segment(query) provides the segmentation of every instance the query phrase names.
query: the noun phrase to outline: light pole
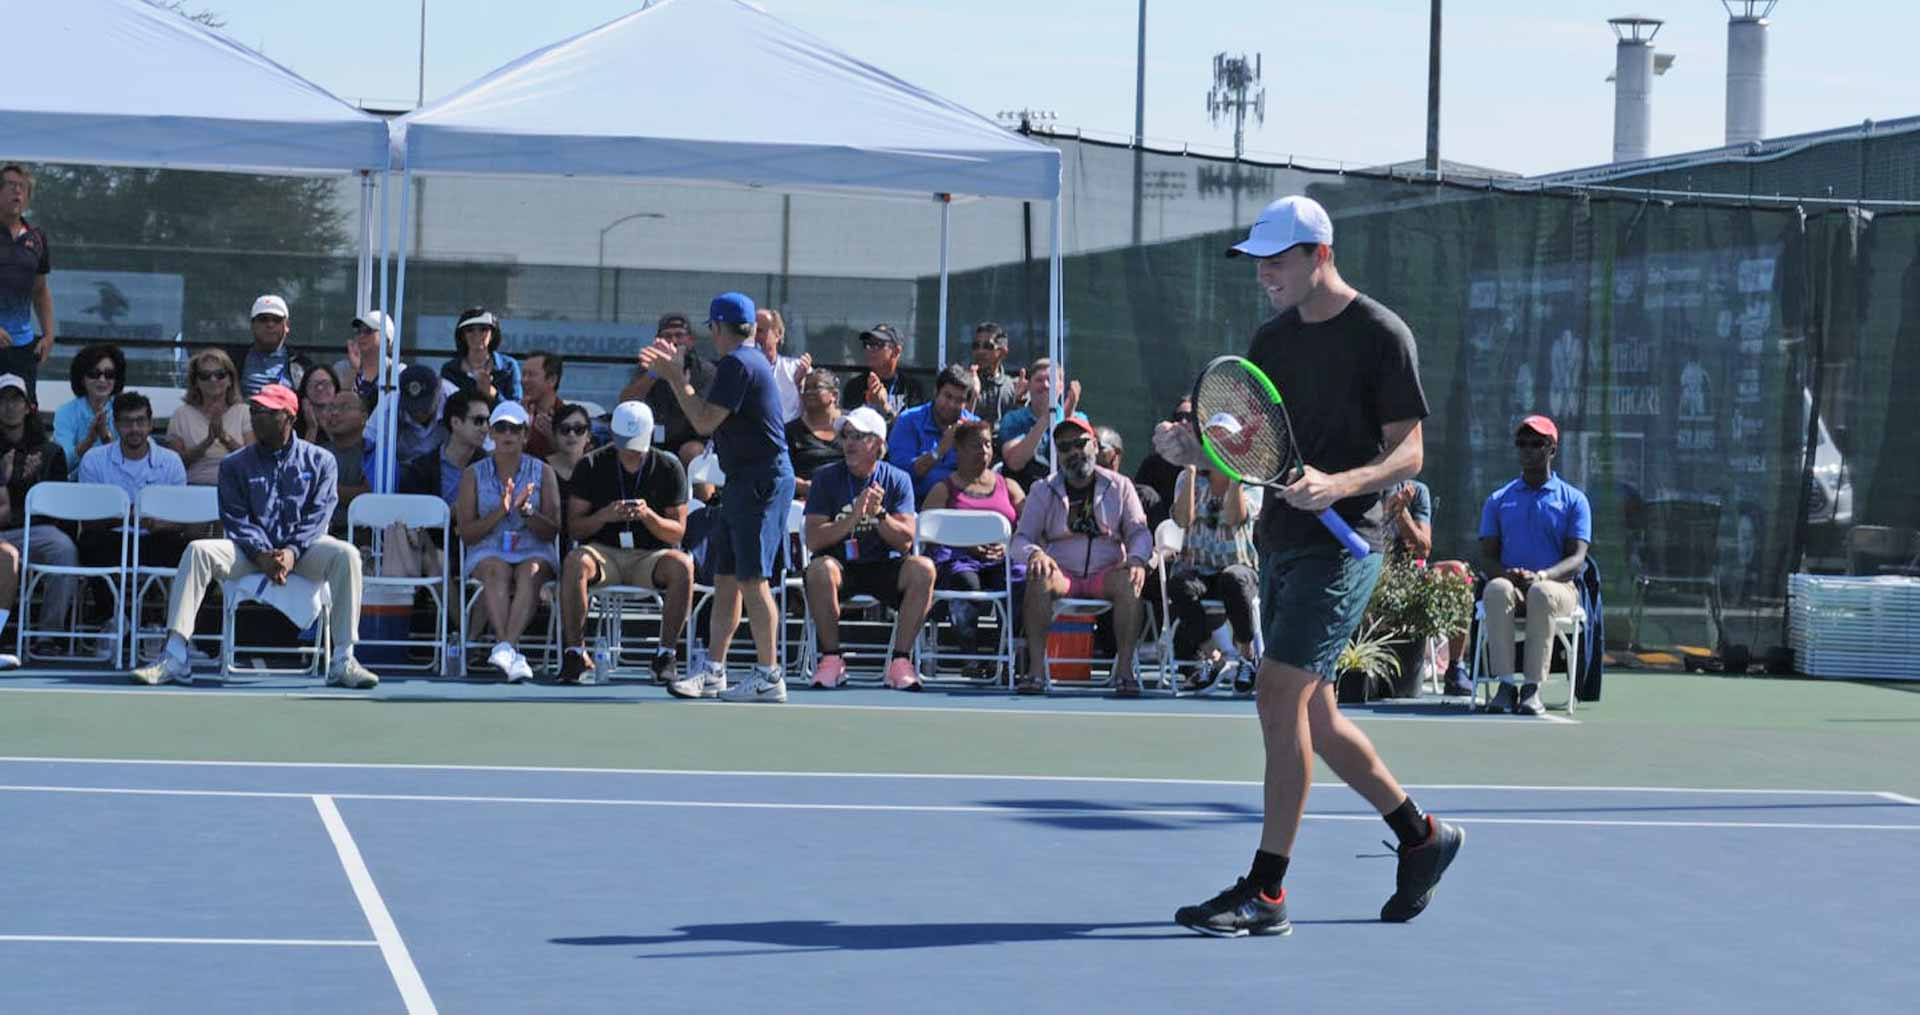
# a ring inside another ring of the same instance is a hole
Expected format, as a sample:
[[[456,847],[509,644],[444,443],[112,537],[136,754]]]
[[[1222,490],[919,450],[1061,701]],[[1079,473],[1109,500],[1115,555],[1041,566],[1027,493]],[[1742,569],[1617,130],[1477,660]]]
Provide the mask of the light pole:
[[[597,283],[596,306],[596,317],[604,320],[605,310],[605,260],[606,238],[609,232],[623,223],[638,219],[665,219],[666,215],[658,212],[644,211],[629,214],[611,221],[599,230],[596,267]]]

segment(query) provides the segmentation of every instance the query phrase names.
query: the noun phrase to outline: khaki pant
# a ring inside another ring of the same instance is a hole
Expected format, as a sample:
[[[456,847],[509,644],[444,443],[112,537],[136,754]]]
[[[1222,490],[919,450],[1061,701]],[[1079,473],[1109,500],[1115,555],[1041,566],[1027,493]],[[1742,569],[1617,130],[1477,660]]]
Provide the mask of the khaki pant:
[[[293,573],[327,585],[330,591],[329,626],[334,657],[341,658],[357,642],[361,595],[361,561],[358,551],[345,541],[324,536],[316,540],[296,561]],[[195,619],[210,583],[259,573],[259,568],[250,560],[241,556],[236,544],[226,539],[198,539],[189,544],[181,561],[170,593],[168,630],[186,639],[192,635]]]
[[[1488,582],[1483,593],[1485,638],[1487,643],[1490,674],[1501,678],[1520,671],[1524,683],[1540,684],[1544,679],[1551,656],[1553,620],[1570,616],[1578,606],[1578,594],[1572,582],[1534,581],[1525,594],[1525,641],[1523,670],[1516,671],[1514,664],[1514,647],[1516,643],[1516,612],[1522,603],[1521,592],[1503,576]]]

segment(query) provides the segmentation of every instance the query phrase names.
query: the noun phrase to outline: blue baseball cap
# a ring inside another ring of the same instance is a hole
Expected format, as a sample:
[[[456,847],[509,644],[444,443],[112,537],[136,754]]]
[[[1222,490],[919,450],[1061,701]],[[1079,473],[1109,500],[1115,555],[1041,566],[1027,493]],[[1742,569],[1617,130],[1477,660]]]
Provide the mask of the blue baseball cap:
[[[739,325],[751,324],[755,321],[756,308],[751,298],[741,292],[726,292],[712,299],[707,323],[725,323]]]

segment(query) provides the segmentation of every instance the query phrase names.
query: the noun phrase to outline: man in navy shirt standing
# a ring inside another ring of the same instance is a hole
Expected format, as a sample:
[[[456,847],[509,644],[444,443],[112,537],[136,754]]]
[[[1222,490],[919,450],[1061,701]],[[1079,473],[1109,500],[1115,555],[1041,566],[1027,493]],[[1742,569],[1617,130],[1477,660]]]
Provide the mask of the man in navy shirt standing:
[[[787,691],[775,652],[781,621],[768,585],[779,561],[796,483],[788,455],[780,397],[769,361],[754,344],[756,307],[743,293],[727,292],[712,300],[707,325],[721,356],[705,398],[690,385],[680,351],[672,343],[659,341],[640,353],[640,365],[664,380],[695,431],[713,437],[713,446],[727,480],[720,497],[717,520],[707,538],[716,576],[709,637],[710,658],[703,666],[670,688],[678,696],[717,696],[730,701],[784,703]],[[756,664],[750,677],[729,690],[724,662],[744,605],[756,651]]]
[[[50,257],[45,234],[23,219],[33,187],[32,175],[20,164],[8,164],[0,168],[0,225],[5,225],[5,246],[0,251],[0,374],[14,374],[23,378],[32,403],[39,365],[47,359],[55,339],[56,325],[49,283]],[[33,316],[38,315],[40,331],[34,332]]]
[[[1557,426],[1545,415],[1530,415],[1521,421],[1514,439],[1523,475],[1491,494],[1482,510],[1479,535],[1485,565],[1495,577],[1486,584],[1482,597],[1490,673],[1500,676],[1503,684],[1489,709],[1497,711],[1510,708],[1514,714],[1537,716],[1544,712],[1537,692],[1550,660],[1553,621],[1571,615],[1580,603],[1575,581],[1583,570],[1592,536],[1591,509],[1585,493],[1555,475],[1551,467],[1558,440]],[[1516,613],[1524,603],[1525,643],[1522,669],[1515,671]]]

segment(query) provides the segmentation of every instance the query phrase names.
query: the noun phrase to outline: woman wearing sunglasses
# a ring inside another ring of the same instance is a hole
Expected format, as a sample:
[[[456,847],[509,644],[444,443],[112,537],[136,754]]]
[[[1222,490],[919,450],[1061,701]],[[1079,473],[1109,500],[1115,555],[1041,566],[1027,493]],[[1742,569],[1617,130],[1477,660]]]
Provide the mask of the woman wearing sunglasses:
[[[510,683],[532,679],[532,668],[516,645],[532,619],[541,587],[558,574],[554,541],[559,529],[559,491],[554,469],[525,451],[529,421],[523,406],[507,400],[491,410],[488,429],[494,445],[491,455],[478,459],[464,471],[456,497],[455,512],[459,535],[465,545],[464,576],[482,582],[482,605],[496,641],[487,663],[503,671]]]
[[[68,462],[76,468],[84,453],[97,445],[118,441],[118,432],[112,421],[111,400],[125,389],[126,377],[126,357],[116,345],[96,342],[81,349],[70,364],[70,386],[76,398],[55,410],[53,421],[54,440],[62,449]]]
[[[217,485],[219,464],[228,455],[254,441],[249,410],[240,398],[235,368],[227,352],[212,348],[198,351],[189,362],[187,384],[182,404],[170,419],[166,439],[186,464],[189,485]]]
[[[554,471],[563,487],[571,480],[575,469],[592,448],[591,421],[588,411],[584,406],[574,403],[561,403],[553,414],[553,429],[555,450],[544,459]]]

